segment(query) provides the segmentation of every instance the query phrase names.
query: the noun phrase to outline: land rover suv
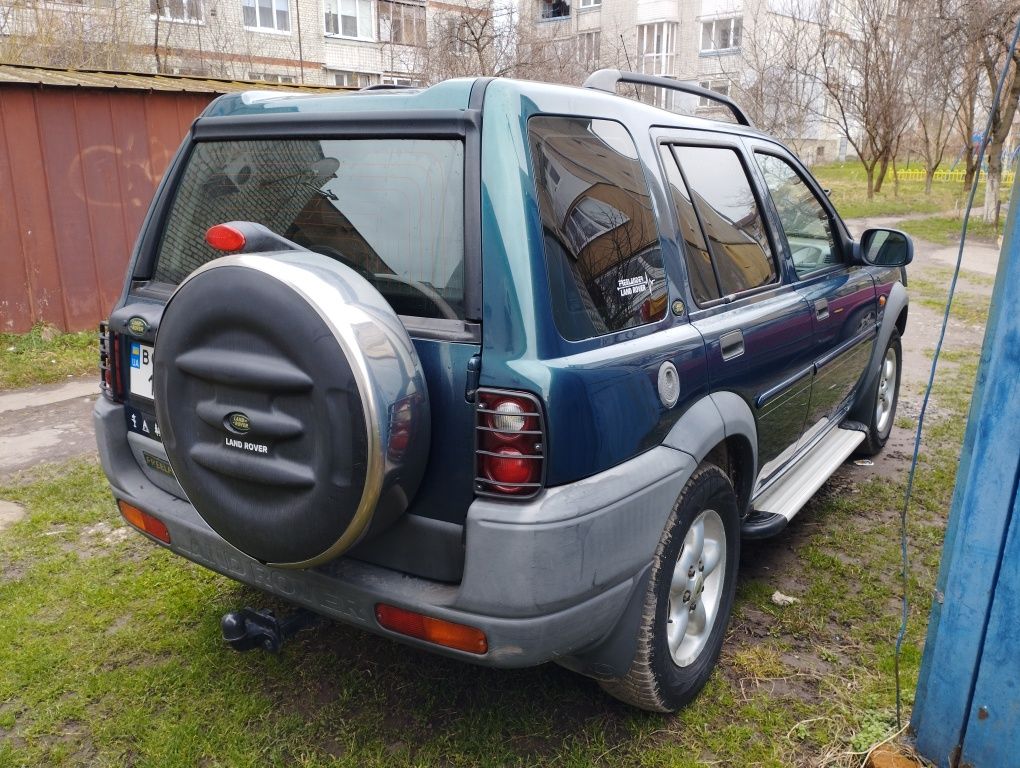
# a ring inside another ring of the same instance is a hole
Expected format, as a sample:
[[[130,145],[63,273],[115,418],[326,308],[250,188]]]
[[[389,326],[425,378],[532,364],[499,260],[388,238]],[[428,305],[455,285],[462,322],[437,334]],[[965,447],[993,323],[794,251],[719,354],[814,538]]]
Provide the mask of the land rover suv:
[[[913,255],[909,238],[893,230],[869,230],[855,242],[814,178],[786,147],[756,130],[738,106],[721,95],[655,77],[603,69],[581,88],[499,79],[456,79],[426,89],[329,95],[240,94],[220,97],[195,121],[155,195],[131,261],[122,297],[102,331],[103,396],[95,407],[95,423],[102,462],[123,516],[147,536],[185,558],[340,622],[476,664],[515,668],[553,661],[598,680],[613,695],[647,710],[673,711],[698,694],[716,662],[733,603],[741,538],[777,535],[834,470],[855,451],[874,455],[889,436],[895,412],[907,302],[904,267]],[[716,119],[679,115],[662,104],[714,98]]]

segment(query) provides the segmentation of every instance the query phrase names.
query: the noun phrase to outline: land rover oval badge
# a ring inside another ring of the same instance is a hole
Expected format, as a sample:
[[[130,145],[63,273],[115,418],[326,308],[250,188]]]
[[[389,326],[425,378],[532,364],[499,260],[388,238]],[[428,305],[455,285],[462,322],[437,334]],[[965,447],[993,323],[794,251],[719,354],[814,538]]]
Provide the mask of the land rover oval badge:
[[[239,433],[247,433],[250,429],[250,422],[249,418],[246,414],[239,412],[235,412],[228,415],[228,423],[233,430]]]
[[[134,317],[130,318],[127,324],[128,329],[134,336],[142,336],[148,329],[148,324],[144,318],[135,315]]]

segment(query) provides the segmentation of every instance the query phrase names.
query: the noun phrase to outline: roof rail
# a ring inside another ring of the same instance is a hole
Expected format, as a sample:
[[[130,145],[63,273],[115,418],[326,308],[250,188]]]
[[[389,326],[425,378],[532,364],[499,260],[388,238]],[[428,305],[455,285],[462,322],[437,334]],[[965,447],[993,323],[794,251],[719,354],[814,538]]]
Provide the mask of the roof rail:
[[[614,69],[601,69],[590,75],[584,83],[584,87],[616,94],[616,85],[622,82],[656,87],[679,91],[717,102],[730,110],[738,123],[750,127],[754,127],[753,123],[741,107],[728,97],[717,92],[689,84],[670,78],[630,72]]]

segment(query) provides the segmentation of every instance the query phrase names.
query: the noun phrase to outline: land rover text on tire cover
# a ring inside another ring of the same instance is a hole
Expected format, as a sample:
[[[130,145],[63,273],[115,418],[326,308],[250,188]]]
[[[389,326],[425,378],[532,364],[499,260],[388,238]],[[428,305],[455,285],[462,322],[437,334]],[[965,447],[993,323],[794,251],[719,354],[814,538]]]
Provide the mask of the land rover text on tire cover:
[[[134,252],[122,297],[100,334],[104,396],[95,407],[95,424],[102,462],[123,516],[142,533],[185,558],[323,616],[466,661],[503,668],[555,662],[596,679],[614,696],[646,710],[673,711],[698,695],[717,660],[733,604],[741,539],[776,535],[848,456],[880,452],[894,422],[907,311],[905,268],[912,258],[911,240],[897,230],[871,229],[855,242],[813,177],[786,147],[762,134],[727,97],[661,78],[602,69],[580,88],[498,79],[456,79],[428,88],[327,95],[247,93],[220,97],[195,121],[156,193]],[[224,617],[224,635],[235,647],[276,647],[295,625],[253,609]],[[696,103],[714,100],[687,116],[660,107]]]

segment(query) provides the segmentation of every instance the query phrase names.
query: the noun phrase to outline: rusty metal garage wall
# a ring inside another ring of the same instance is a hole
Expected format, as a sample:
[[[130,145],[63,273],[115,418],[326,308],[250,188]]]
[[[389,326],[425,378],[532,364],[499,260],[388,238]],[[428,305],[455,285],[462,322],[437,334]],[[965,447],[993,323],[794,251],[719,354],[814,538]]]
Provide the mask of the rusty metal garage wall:
[[[109,313],[122,288],[128,258],[156,186],[194,118],[217,94],[157,92],[6,85],[0,88],[0,331],[24,331],[41,321],[69,331],[92,328]]]

